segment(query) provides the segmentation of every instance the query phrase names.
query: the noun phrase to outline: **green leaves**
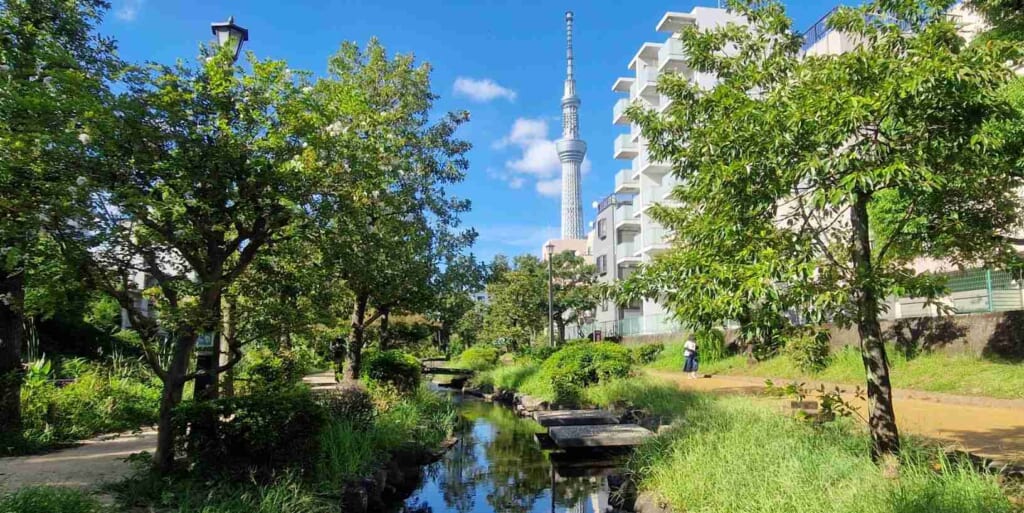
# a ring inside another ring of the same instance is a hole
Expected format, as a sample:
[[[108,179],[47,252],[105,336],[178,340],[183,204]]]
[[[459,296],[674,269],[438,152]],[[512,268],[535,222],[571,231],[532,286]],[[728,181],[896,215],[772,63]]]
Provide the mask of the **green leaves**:
[[[767,307],[777,315],[793,309],[813,319],[827,311],[834,322],[851,322],[860,313],[850,305],[868,288],[881,298],[893,293],[938,294],[942,289],[926,285],[912,273],[912,260],[923,255],[959,263],[998,260],[1008,253],[1004,236],[1017,225],[1020,212],[1015,192],[1020,182],[1020,149],[1014,141],[1022,110],[1013,108],[1002,91],[1011,75],[1005,66],[1006,48],[966,45],[944,13],[950,2],[921,3],[880,0],[858,8],[842,8],[830,18],[829,25],[860,45],[841,55],[802,56],[782,7],[776,2],[732,2],[733,7],[746,15],[751,26],[684,31],[680,36],[695,69],[719,76],[716,87],[700,93],[682,77],[664,76],[658,88],[674,102],[663,114],[632,107],[629,117],[641,126],[653,159],[669,161],[680,182],[672,194],[684,206],[652,208],[652,217],[675,233],[673,248],[622,285],[624,297],[664,297],[682,320],[697,327],[717,326]],[[848,212],[857,198],[866,199],[869,215],[857,219],[869,233],[871,273],[855,272],[854,228]]]

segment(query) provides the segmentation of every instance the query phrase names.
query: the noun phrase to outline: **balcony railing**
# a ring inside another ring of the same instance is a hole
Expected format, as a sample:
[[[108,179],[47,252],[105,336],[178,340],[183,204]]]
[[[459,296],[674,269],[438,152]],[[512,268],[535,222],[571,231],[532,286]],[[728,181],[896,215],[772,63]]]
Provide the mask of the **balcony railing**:
[[[644,247],[667,246],[673,232],[657,225],[650,225],[645,227],[642,229]]]
[[[675,37],[670,37],[663,46],[659,49],[658,56],[658,65],[659,69],[663,69],[671,62],[675,61],[680,63],[684,61],[686,55],[682,40]]]
[[[635,192],[639,190],[638,183],[633,178],[633,169],[625,169],[618,172],[615,177],[615,192],[631,191]]]
[[[616,249],[616,258],[620,260],[628,258],[633,258],[639,252],[639,248],[635,240],[617,244]]]
[[[629,134],[621,134],[614,140],[614,158],[621,159],[631,159],[637,156],[638,151],[637,144],[632,139]]]
[[[626,98],[620,98],[615,104],[613,108],[613,124],[626,124],[630,122],[626,116],[626,110],[631,104],[630,100]]]
[[[644,92],[649,88],[655,88],[658,80],[658,70],[651,66],[647,66],[638,69],[637,74],[637,78],[630,90],[630,98],[635,99],[641,97]]]
[[[615,211],[615,218],[617,223],[628,220],[632,220],[636,211],[635,209],[635,205],[631,203],[626,204],[622,204],[617,207]]]

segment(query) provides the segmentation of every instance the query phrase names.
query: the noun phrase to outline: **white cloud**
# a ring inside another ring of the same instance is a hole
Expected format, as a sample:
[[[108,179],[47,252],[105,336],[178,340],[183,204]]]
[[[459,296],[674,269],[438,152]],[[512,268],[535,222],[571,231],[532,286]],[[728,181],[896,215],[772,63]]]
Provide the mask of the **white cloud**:
[[[123,0],[121,6],[116,9],[115,16],[119,19],[127,22],[134,21],[142,7],[145,0]]]
[[[546,120],[539,118],[518,118],[514,122],[508,135],[492,144],[495,149],[513,148],[519,151],[518,157],[505,161],[506,171],[500,178],[515,189],[522,188],[525,179],[536,180],[535,189],[540,195],[557,198],[560,194],[561,180],[561,164],[558,154],[555,140],[549,139],[549,126]],[[591,171],[592,165],[590,159],[585,159],[581,167],[581,174],[586,175]]]
[[[453,86],[454,95],[467,97],[474,101],[481,102],[487,102],[499,98],[504,98],[510,101],[514,101],[517,95],[515,91],[502,86],[490,79],[477,79],[465,77],[457,77]]]
[[[560,197],[561,193],[562,183],[561,177],[548,180],[544,180],[536,182],[536,189],[539,194],[549,197]]]

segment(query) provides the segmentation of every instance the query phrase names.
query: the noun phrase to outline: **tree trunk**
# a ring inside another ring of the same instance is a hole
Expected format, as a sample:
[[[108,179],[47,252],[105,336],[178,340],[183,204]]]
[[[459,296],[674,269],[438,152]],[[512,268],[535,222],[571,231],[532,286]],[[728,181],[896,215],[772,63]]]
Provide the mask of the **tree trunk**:
[[[153,461],[155,470],[159,473],[167,473],[174,469],[174,437],[173,411],[181,403],[183,392],[184,380],[195,339],[194,335],[190,334],[178,339],[175,345],[170,365],[167,371],[167,378],[164,382],[158,419],[158,431],[157,446]]]
[[[6,269],[0,269],[0,438],[12,438],[21,436],[21,425],[20,390],[23,377],[21,358],[21,347],[23,342],[24,328],[22,313],[24,302],[24,274],[20,271],[11,272]]]
[[[879,307],[872,261],[869,220],[867,207],[870,197],[867,193],[858,191],[850,213],[851,225],[854,235],[852,254],[856,275],[855,281],[856,285],[857,326],[861,342],[862,358],[866,373],[869,408],[869,427],[872,439],[872,457],[877,461],[899,452],[900,442],[893,405],[888,363],[878,316]]]
[[[560,316],[556,316],[554,320],[557,328],[557,336],[556,341],[557,345],[562,345],[565,343],[566,323]]]
[[[390,343],[389,320],[390,310],[386,308],[382,308],[383,313],[380,320],[380,339],[379,343],[381,352],[390,349]]]
[[[235,311],[237,299],[234,295],[228,294],[224,296],[222,308],[223,334],[223,340],[226,350],[221,351],[220,364],[222,366],[226,365],[231,358],[237,343],[236,338],[236,328],[237,320]],[[234,387],[234,368],[226,370],[221,380],[221,394],[225,397],[233,397],[235,392]]]
[[[344,369],[344,378],[351,381],[358,380],[361,368],[361,352],[364,340],[366,311],[368,300],[368,296],[364,294],[357,297],[353,309],[351,324],[351,339],[349,342],[347,350],[347,364]]]
[[[215,286],[204,292],[200,307],[202,312],[209,312],[209,316],[200,328],[199,333],[214,333],[212,348],[201,350],[197,355],[197,371],[201,373],[196,377],[194,396],[197,401],[212,400],[218,398],[218,391],[219,375],[218,371],[223,334],[218,333],[222,326],[221,313],[221,289]]]

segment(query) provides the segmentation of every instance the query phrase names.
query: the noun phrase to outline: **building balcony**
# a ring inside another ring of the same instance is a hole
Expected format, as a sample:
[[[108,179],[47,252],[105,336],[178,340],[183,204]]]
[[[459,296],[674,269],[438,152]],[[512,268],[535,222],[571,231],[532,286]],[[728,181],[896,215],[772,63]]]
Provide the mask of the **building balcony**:
[[[662,252],[666,250],[670,247],[670,240],[673,232],[658,225],[651,224],[643,227],[642,232],[642,246],[641,251],[646,254],[654,254]]]
[[[616,102],[613,108],[613,124],[618,125],[626,125],[631,123],[626,115],[626,110],[631,104],[630,100],[626,98],[622,98]]]
[[[625,193],[638,193],[640,190],[638,181],[633,178],[633,169],[625,169],[618,172],[615,177],[615,187],[614,191],[616,194]]]
[[[657,91],[658,71],[652,66],[646,66],[638,69],[637,74],[637,78],[630,88],[630,98],[634,100],[642,98],[645,98],[652,102],[657,101]]]
[[[637,215],[639,211],[636,204],[631,203],[629,204],[623,204],[618,206],[615,211],[615,221],[614,225],[616,230],[623,229],[630,229],[638,232],[640,228],[640,221]]]
[[[659,50],[658,57],[658,70],[663,71],[680,71],[686,68],[686,56],[683,42],[679,39],[671,36]]]
[[[644,148],[643,151],[638,152],[637,164],[639,173],[645,175],[656,177],[664,175],[670,171],[671,167],[667,162],[659,161],[651,159],[650,154],[647,148]]]
[[[658,109],[657,109],[659,113],[665,113],[668,109],[674,102],[669,96],[663,94],[659,94],[659,100]]]
[[[640,262],[640,248],[636,240],[631,240],[633,241],[622,242],[616,245],[616,259],[618,264],[629,262],[629,263]]]
[[[639,152],[637,143],[633,140],[629,134],[620,134],[614,141],[614,151],[613,158],[618,159],[631,159],[636,158]]]

